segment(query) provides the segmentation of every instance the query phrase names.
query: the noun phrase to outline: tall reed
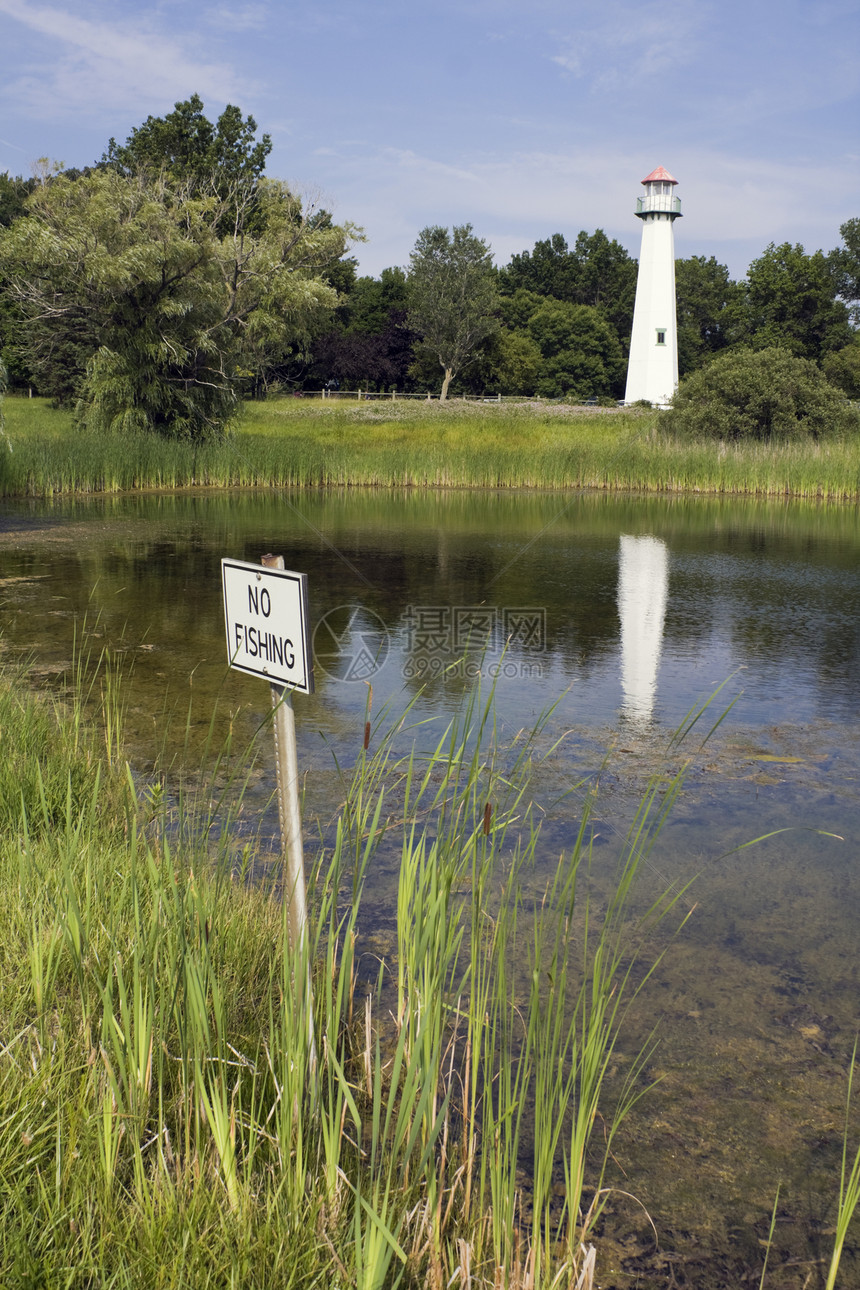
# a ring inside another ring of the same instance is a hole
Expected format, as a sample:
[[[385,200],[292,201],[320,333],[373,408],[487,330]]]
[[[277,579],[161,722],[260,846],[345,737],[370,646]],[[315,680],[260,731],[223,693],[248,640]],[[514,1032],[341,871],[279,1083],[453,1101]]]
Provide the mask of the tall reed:
[[[842,1255],[849,1228],[860,1205],[860,1145],[851,1163],[849,1152],[850,1126],[858,1043],[855,1041],[849,1072],[846,1102],[846,1115],[842,1146],[842,1153],[834,1244],[827,1275],[826,1290],[835,1290]]]
[[[307,961],[290,958],[287,905],[245,881],[244,848],[227,827],[173,828],[113,754],[67,711],[54,716],[1,678],[0,717],[35,733],[30,787],[22,795],[11,778],[0,778],[0,888],[5,916],[0,938],[0,1179],[0,1254],[9,1285],[215,1286],[332,1285],[362,1287],[591,1285],[601,1266],[595,1230],[607,1197],[605,1170],[618,1127],[648,1088],[641,1058],[611,1097],[609,1073],[624,1017],[653,966],[644,933],[667,916],[682,922],[678,891],[668,891],[639,913],[638,879],[680,788],[680,777],[650,785],[609,875],[595,873],[588,783],[581,820],[550,880],[536,891],[534,860],[539,833],[531,803],[531,781],[547,751],[544,725],[506,745],[495,728],[493,695],[471,694],[452,726],[431,741],[411,711],[378,716],[344,783],[344,797],[312,870]],[[396,857],[400,870],[394,942],[369,978],[363,951],[370,867]],[[858,1163],[843,1165],[841,1240],[856,1206]],[[306,977],[311,966],[318,1066],[312,1064]]]
[[[285,907],[242,881],[229,828],[174,829],[159,822],[154,794],[139,808],[136,784],[116,756],[116,700],[103,684],[103,742],[89,735],[77,710],[52,715],[7,684],[0,688],[6,719],[37,733],[28,790],[4,779],[0,879],[7,916],[2,936],[0,1113],[9,1129],[0,1148],[6,1191],[0,1205],[0,1240],[7,1265],[52,1284],[89,1265],[116,1284],[139,1284],[149,1267],[176,1256],[186,1284],[255,1284],[301,1275],[303,1284],[334,1275],[358,1286],[446,1284],[458,1276],[537,1286],[580,1266],[596,1208],[584,1203],[591,1130],[624,993],[622,930],[640,842],[633,840],[613,908],[579,928],[573,878],[587,854],[587,822],[536,911],[524,893],[537,838],[528,791],[537,734],[505,749],[494,731],[492,696],[472,695],[459,720],[424,752],[396,750],[423,731],[407,713],[376,727],[347,784],[343,807],[313,874],[311,938],[319,1071],[312,1075],[306,995],[296,986],[307,966],[290,960]],[[358,990],[355,951],[361,943],[362,898],[371,861],[396,847],[402,865],[395,952],[365,996]],[[564,1213],[555,1213],[547,1179],[562,1159],[562,1133],[577,1145]],[[530,1122],[536,1127],[532,1222],[517,1179]],[[531,969],[521,972],[521,937],[536,918]],[[77,684],[98,695],[81,665]]]
[[[507,488],[639,490],[854,500],[860,495],[860,445],[852,438],[786,445],[696,443],[671,437],[661,430],[660,413],[640,410],[593,410],[526,402],[521,405],[332,403],[316,405],[288,399],[248,405],[237,435],[219,444],[196,445],[149,436],[95,437],[72,428],[69,415],[49,409],[42,401],[14,399],[5,403],[11,450],[0,444],[0,496],[45,496],[202,487],[312,487]]]

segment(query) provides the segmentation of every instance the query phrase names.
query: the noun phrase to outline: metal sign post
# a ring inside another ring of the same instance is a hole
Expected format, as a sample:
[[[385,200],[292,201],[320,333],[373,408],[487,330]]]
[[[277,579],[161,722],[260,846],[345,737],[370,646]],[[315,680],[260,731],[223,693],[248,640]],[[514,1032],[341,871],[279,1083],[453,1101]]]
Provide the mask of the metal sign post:
[[[314,686],[308,615],[307,576],[285,571],[283,556],[263,555],[260,565],[226,559],[221,560],[228,656],[231,667],[269,680],[272,700],[279,814],[284,858],[284,897],[287,901],[290,947],[294,956],[305,956],[310,1062],[312,1073],[316,1067],[311,990],[309,947],[307,941],[307,906],[298,782],[299,778],[292,690],[313,693]]]

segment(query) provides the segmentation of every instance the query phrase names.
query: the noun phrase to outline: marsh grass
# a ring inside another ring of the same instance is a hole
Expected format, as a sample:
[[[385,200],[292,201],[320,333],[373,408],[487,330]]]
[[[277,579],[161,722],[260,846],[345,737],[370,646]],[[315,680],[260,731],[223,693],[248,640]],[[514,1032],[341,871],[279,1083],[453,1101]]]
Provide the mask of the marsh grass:
[[[860,1205],[860,1145],[857,1150],[852,1162],[849,1151],[851,1120],[858,1043],[855,1041],[848,1078],[845,1125],[843,1136],[839,1191],[833,1250],[827,1274],[826,1290],[835,1290],[842,1254],[849,1228]]]
[[[601,1259],[595,1233],[607,1195],[605,1172],[618,1128],[647,1090],[644,1052],[613,1099],[606,1080],[625,1015],[654,966],[648,931],[666,919],[682,922],[678,891],[666,891],[642,914],[637,882],[681,786],[681,775],[651,783],[619,852],[611,883],[591,884],[591,801],[587,783],[580,823],[550,880],[535,894],[537,829],[529,786],[545,755],[542,722],[507,745],[497,737],[492,696],[474,692],[441,736],[406,712],[378,714],[353,769],[342,771],[345,796],[310,870],[310,934],[298,958],[290,956],[288,905],[244,880],[245,862],[228,824],[209,828],[204,810],[182,830],[160,820],[158,794],[142,794],[114,749],[122,738],[111,689],[89,686],[108,703],[113,734],[94,733],[72,707],[49,711],[8,674],[0,678],[3,729],[29,735],[30,790],[18,793],[20,773],[0,779],[0,888],[5,916],[0,941],[0,1255],[8,1286],[202,1286],[525,1287],[592,1286]],[[360,959],[363,894],[371,865],[395,851],[400,861],[395,950],[368,974]],[[857,1184],[845,1157],[841,1210],[850,1222]],[[314,1068],[305,980],[311,968],[317,1063]]]
[[[187,488],[274,487],[540,488],[691,492],[852,500],[860,496],[860,444],[853,437],[777,446],[686,441],[661,434],[659,413],[642,409],[608,410],[535,403],[512,405],[335,402],[320,404],[291,399],[248,404],[237,434],[221,444],[199,446],[147,436],[94,437],[72,426],[70,414],[49,409],[42,400],[6,400],[8,435],[13,450],[0,453],[0,495],[44,497],[80,493]]]
[[[12,1285],[73,1283],[210,1285],[336,1282],[361,1286],[470,1284],[545,1285],[586,1265],[606,1148],[591,1141],[605,1071],[622,1013],[631,957],[624,948],[628,897],[654,807],[649,802],[622,860],[616,898],[600,912],[577,892],[588,863],[588,817],[537,906],[523,894],[538,834],[528,807],[535,739],[499,747],[490,700],[474,695],[457,721],[425,751],[394,752],[424,728],[379,718],[347,784],[343,806],[313,870],[309,964],[290,959],[287,905],[244,883],[229,829],[159,827],[157,793],[144,796],[116,755],[120,708],[109,685],[98,690],[82,664],[77,681],[108,710],[97,737],[74,707],[51,710],[6,675],[1,687],[3,727],[21,748],[19,763],[1,782],[0,888],[3,894],[0,1084],[2,1207],[0,1251]],[[402,852],[396,955],[380,965],[376,985],[361,993],[356,961],[365,875],[380,847]],[[307,996],[294,986],[313,967],[318,1072],[312,1070]],[[524,1198],[521,1181],[524,1125],[534,1122],[534,1184]],[[566,1178],[565,1204],[558,1206],[557,1170]]]

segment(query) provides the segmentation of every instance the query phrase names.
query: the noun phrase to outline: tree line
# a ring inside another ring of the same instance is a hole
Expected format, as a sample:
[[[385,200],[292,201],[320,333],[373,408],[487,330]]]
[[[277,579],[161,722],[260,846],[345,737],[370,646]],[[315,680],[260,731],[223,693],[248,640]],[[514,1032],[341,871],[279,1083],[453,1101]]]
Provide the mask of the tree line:
[[[147,430],[199,439],[224,434],[244,397],[338,386],[349,389],[488,393],[613,401],[623,396],[637,274],[637,261],[601,230],[580,232],[571,247],[559,232],[495,267],[488,245],[468,226],[423,229],[406,266],[385,268],[378,277],[360,275],[350,249],[362,232],[309,204],[285,184],[264,175],[272,140],[231,104],[213,124],[195,94],[161,119],[150,116],[122,145],[111,139],[98,163],[79,171],[44,166],[31,180],[0,175],[0,353],[12,384],[75,406],[80,422],[95,429]],[[694,374],[725,352],[777,348],[815,363],[849,398],[860,398],[860,218],[843,224],[839,248],[808,254],[800,244],[769,245],[739,282],[712,256],[676,261],[680,375]]]

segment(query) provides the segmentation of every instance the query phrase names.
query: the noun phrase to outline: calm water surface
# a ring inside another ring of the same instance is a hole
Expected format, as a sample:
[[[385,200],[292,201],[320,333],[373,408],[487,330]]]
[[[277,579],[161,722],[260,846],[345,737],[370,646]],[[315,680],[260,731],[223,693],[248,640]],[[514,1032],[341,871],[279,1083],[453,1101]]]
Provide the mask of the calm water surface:
[[[84,629],[131,659],[129,731],[136,765],[146,773],[174,710],[192,713],[190,758],[199,752],[216,699],[221,721],[249,735],[269,706],[266,685],[226,669],[219,568],[221,556],[255,561],[269,550],[308,575],[315,634],[317,693],[296,699],[300,761],[307,769],[307,819],[329,819],[336,793],[332,755],[349,766],[360,744],[370,681],[375,713],[387,700],[396,712],[417,695],[415,717],[448,721],[477,670],[496,675],[496,713],[503,737],[530,726],[553,703],[541,749],[566,736],[545,763],[535,790],[546,814],[542,843],[548,863],[570,844],[580,798],[564,791],[603,764],[595,863],[609,866],[648,775],[689,763],[687,787],[646,876],[646,888],[694,878],[685,908],[696,908],[650,983],[622,1045],[618,1073],[655,1026],[659,1042],[647,1074],[659,1080],[617,1144],[617,1184],[641,1199],[659,1228],[659,1251],[640,1210],[618,1201],[614,1263],[627,1268],[630,1284],[734,1285],[759,1264],[776,1186],[782,1190],[769,1286],[817,1285],[834,1213],[847,1066],[860,1018],[860,865],[860,738],[860,523],[856,509],[698,500],[521,494],[382,494],[364,492],[193,494],[6,506],[0,519],[0,649],[25,657],[48,685],[69,666],[74,636]],[[378,926],[366,930],[386,950],[394,896],[394,865],[382,863],[373,880]],[[679,753],[666,747],[686,713],[726,683]],[[264,767],[251,799],[264,812],[271,770]],[[860,1286],[860,1265],[850,1255],[842,1285]],[[733,850],[752,838],[785,829],[752,848]],[[700,737],[730,708],[704,749]]]

